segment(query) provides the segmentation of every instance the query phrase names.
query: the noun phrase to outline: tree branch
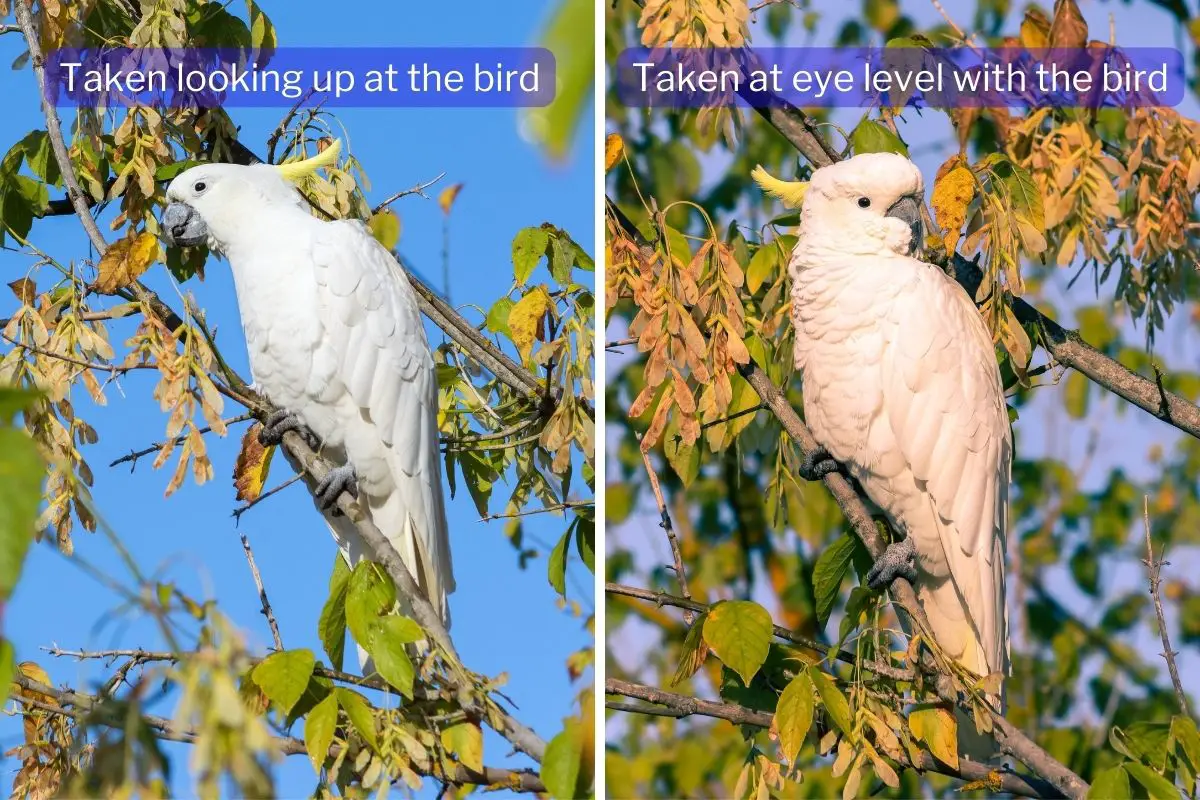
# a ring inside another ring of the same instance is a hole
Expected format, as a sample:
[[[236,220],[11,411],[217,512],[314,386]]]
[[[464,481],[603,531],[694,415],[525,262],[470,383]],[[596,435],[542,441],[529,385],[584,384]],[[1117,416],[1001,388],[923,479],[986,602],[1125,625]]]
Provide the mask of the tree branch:
[[[77,719],[85,715],[92,721],[117,730],[123,729],[128,720],[124,711],[108,716],[104,699],[69,689],[61,690],[31,679],[18,673],[13,680],[21,689],[53,698],[59,707],[19,695],[13,695],[13,699],[19,703]],[[432,770],[420,774],[453,783],[487,786],[499,785],[514,791],[526,793],[544,793],[546,789],[539,776],[530,771],[487,767],[480,771],[458,764],[452,772]],[[155,731],[157,737],[165,740],[190,743],[198,736],[195,731],[179,726],[165,717],[143,714],[142,719],[145,725]],[[308,755],[305,742],[295,737],[271,736],[271,744],[283,755]],[[336,756],[339,748],[334,744],[330,749],[330,756]],[[416,771],[416,764],[409,765]]]
[[[648,450],[644,447],[639,447],[659,513],[660,519],[659,525],[665,532],[673,559],[673,567],[682,597],[690,601],[692,597],[688,585],[687,575],[680,548],[678,537],[675,531],[666,505],[657,474],[650,460]],[[691,610],[685,610],[684,615],[685,620],[688,625],[692,624],[694,616]]]
[[[371,209],[371,214],[374,215],[384,210],[393,203],[401,198],[415,194],[427,198],[423,191],[442,179],[447,174],[443,171],[429,181],[418,184],[408,189],[395,193],[384,200]]]
[[[773,718],[772,714],[747,708],[733,703],[708,701],[614,678],[606,678],[605,693],[634,698],[671,709],[671,717],[703,716],[725,720],[734,724],[769,729]],[[991,789],[1028,797],[1062,797],[1061,793],[1052,783],[1008,771],[999,771],[984,765],[964,759],[960,760],[957,770],[936,760],[929,753],[921,752],[921,757],[916,764],[906,757],[892,758],[903,768],[914,769],[920,772],[933,772],[966,781],[984,783]],[[619,710],[641,710],[623,707]]]
[[[284,650],[280,632],[273,610],[268,599],[263,581],[257,565],[247,536],[243,533],[240,538],[252,575],[257,590],[261,605],[261,613],[266,617],[272,634],[276,651]]]
[[[837,650],[827,645],[795,633],[782,626],[773,624],[773,634],[779,638],[792,643],[818,652],[826,656],[851,665],[860,664],[863,669],[896,681],[912,681],[914,676],[912,672],[894,667],[874,660],[860,660],[854,654],[841,650]],[[670,606],[702,614],[710,610],[712,606],[686,598],[677,597],[661,592],[656,592],[606,581],[605,588],[606,594],[629,597],[653,603],[659,606]]]
[[[1172,649],[1167,628],[1160,590],[1161,568],[1166,562],[1160,558],[1156,559],[1153,551],[1148,504],[1148,496],[1144,495],[1143,519],[1147,558],[1142,561],[1147,567],[1149,575],[1149,591],[1152,597],[1157,619],[1160,636],[1164,649],[1161,655],[1166,661],[1170,676],[1181,711],[1187,717],[1191,716],[1188,699],[1180,678],[1175,657],[1177,653]]]

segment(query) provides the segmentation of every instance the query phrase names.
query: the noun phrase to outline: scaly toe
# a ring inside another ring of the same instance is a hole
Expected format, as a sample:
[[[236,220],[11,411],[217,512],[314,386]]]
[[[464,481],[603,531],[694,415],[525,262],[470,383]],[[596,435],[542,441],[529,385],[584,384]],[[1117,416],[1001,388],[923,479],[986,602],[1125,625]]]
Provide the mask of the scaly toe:
[[[915,562],[915,548],[911,539],[907,537],[901,541],[890,544],[865,577],[870,589],[879,590],[887,588],[897,579],[903,577],[911,583],[915,583],[917,576]]]
[[[835,460],[830,455],[824,448],[818,448],[807,455],[797,471],[800,477],[808,481],[820,481],[824,476],[841,470],[841,465]]]
[[[343,491],[349,492],[353,497],[358,498],[357,475],[353,465],[345,465],[333,469],[319,482],[314,492],[318,507],[323,511],[329,511],[336,516],[342,514],[336,505],[338,498]]]

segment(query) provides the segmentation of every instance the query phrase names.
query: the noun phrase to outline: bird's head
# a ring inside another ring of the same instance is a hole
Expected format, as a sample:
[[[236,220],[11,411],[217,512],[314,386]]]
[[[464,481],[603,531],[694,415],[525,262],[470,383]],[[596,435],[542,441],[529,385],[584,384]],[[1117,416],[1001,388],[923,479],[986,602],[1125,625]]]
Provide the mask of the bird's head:
[[[203,244],[220,253],[242,232],[252,232],[254,215],[257,210],[283,205],[304,208],[304,203],[293,182],[337,161],[341,142],[336,142],[313,158],[278,165],[260,164],[247,166],[228,164],[203,164],[184,171],[171,182],[167,190],[168,204],[160,220],[164,238],[170,245],[191,246]]]
[[[916,165],[904,156],[890,153],[866,153],[816,170],[803,190],[796,184],[771,179],[759,168],[754,176],[765,189],[788,203],[790,198],[802,201],[800,239],[837,241],[840,251],[852,250],[864,254],[888,251],[903,255],[920,256],[925,231],[921,215],[924,188],[922,176]]]

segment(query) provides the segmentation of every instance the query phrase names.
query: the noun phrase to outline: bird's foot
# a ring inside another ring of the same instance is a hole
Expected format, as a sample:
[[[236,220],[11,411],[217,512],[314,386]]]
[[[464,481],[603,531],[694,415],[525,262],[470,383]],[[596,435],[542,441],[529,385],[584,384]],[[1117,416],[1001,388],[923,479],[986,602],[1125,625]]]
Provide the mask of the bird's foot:
[[[915,560],[916,556],[915,547],[911,538],[906,536],[903,540],[889,544],[880,558],[876,561],[865,578],[870,589],[881,590],[888,587],[897,579],[903,577],[911,583],[915,582],[917,576]]]
[[[342,512],[336,505],[339,496],[344,490],[356,498],[359,494],[357,484],[357,474],[353,465],[348,464],[330,470],[324,478],[320,480],[314,492],[318,507],[323,511],[327,511],[338,517]]]
[[[316,450],[320,448],[321,443],[319,438],[301,421],[298,415],[286,410],[279,410],[270,414],[263,424],[263,428],[259,433],[259,442],[265,446],[279,445],[282,441],[284,434],[290,431],[294,431],[300,435],[312,449]]]
[[[833,459],[826,449],[819,447],[807,455],[798,470],[800,477],[808,481],[818,481],[828,474],[841,471],[842,467],[840,463]]]

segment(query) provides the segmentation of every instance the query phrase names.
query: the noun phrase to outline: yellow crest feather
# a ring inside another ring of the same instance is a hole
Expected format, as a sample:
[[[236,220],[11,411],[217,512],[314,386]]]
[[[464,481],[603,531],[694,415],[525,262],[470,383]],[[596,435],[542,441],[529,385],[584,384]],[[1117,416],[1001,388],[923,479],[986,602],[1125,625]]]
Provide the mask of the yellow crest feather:
[[[788,181],[777,178],[769,174],[761,165],[757,165],[752,172],[751,176],[765,192],[777,198],[786,206],[790,208],[799,208],[802,204],[809,183],[805,181]]]
[[[341,141],[337,139],[323,151],[310,158],[276,165],[277,170],[286,179],[294,182],[314,173],[319,169],[331,166],[337,162],[341,149]]]

